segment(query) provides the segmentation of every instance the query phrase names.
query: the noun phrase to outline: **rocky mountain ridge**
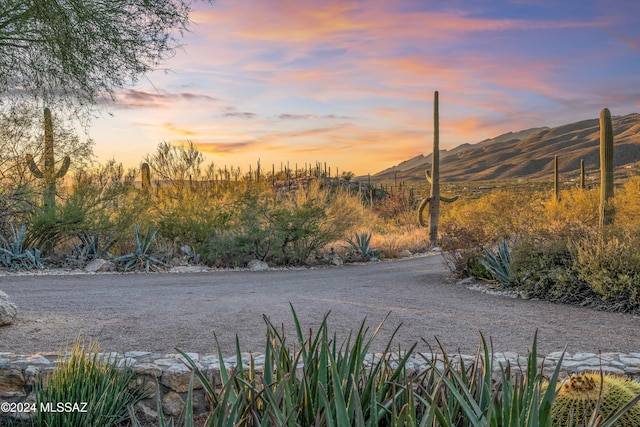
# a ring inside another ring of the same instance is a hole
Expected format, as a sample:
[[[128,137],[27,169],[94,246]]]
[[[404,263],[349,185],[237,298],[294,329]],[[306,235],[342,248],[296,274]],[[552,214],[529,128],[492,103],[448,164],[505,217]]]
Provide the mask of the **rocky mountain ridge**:
[[[555,155],[559,155],[559,169],[561,174],[577,173],[580,166],[580,160],[584,158],[587,171],[599,168],[599,121],[598,118],[580,121],[551,128],[545,127],[529,129],[517,132],[511,132],[473,144],[463,144],[451,150],[440,150],[440,176],[443,181],[476,181],[551,178],[553,171],[553,160]],[[615,167],[624,167],[640,161],[640,114],[634,113],[629,115],[613,117],[615,153]],[[422,154],[371,176],[374,181],[394,180],[413,181],[424,180],[424,172],[431,167],[431,154],[426,156]]]

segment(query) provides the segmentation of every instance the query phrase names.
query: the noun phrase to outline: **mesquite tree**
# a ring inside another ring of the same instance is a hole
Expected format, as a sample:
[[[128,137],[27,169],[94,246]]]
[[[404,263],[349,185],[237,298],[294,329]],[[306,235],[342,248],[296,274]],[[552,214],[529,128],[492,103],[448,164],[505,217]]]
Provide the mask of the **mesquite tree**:
[[[142,75],[156,68],[173,55],[178,45],[177,37],[188,27],[192,1],[186,0],[2,0],[0,8],[0,94],[3,98],[37,100],[40,105],[54,105],[54,101],[64,104],[58,106],[87,111],[104,97],[112,96],[116,90],[134,82]]]

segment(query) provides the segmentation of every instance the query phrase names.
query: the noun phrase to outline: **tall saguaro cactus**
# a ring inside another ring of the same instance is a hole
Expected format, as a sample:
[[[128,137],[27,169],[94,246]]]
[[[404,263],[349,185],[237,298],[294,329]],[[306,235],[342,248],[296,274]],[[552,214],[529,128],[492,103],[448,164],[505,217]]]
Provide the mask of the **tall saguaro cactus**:
[[[600,203],[600,216],[599,221],[601,226],[612,223],[613,219],[614,211],[609,200],[614,194],[614,159],[613,132],[611,114],[608,108],[603,108],[600,113],[600,172],[601,180]]]
[[[429,238],[431,246],[437,246],[438,238],[438,229],[440,206],[440,201],[447,202],[452,202],[457,200],[458,196],[450,198],[441,196],[440,193],[439,168],[439,95],[437,90],[434,94],[434,132],[432,162],[432,170],[430,174],[428,170],[425,173],[427,181],[431,184],[430,196],[422,201],[418,210],[418,219],[421,226],[425,227],[429,226]],[[424,222],[423,213],[425,208],[428,203],[429,207],[429,223]]]
[[[148,163],[144,162],[141,166],[141,189],[144,191],[148,191],[151,187],[150,167]]]
[[[70,166],[70,156],[65,156],[58,171],[55,170],[54,146],[54,140],[52,118],[51,112],[49,108],[44,108],[44,143],[43,168],[40,169],[30,154],[26,156],[27,163],[32,174],[39,179],[43,179],[44,187],[44,207],[46,211],[55,212],[56,180],[65,176]]]
[[[560,198],[560,192],[559,177],[558,156],[559,155],[555,155],[554,158],[554,198],[555,202],[559,202]]]

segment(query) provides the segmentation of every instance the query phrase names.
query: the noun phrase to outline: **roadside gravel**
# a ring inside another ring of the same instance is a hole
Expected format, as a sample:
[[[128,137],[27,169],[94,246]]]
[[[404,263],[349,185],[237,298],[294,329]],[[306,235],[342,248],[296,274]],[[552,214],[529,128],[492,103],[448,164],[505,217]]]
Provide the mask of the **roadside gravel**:
[[[379,351],[384,347],[395,329],[401,325],[394,339],[394,346],[406,349],[417,342],[419,352],[438,346],[435,336],[447,352],[474,353],[479,343],[478,330],[491,339],[495,351],[512,351],[525,355],[530,348],[535,331],[539,330],[539,352],[546,354],[566,348],[570,352],[640,352],[640,319],[632,315],[601,312],[590,309],[481,293],[454,282],[438,254],[401,260],[323,268],[259,271],[215,271],[203,273],[149,274],[7,275],[0,277],[0,290],[6,291],[18,308],[18,316],[12,325],[0,327],[0,351],[26,354],[57,350],[79,335],[98,339],[103,350],[124,352],[134,350],[170,353],[177,347],[189,352],[214,353],[216,335],[225,354],[234,354],[236,334],[243,351],[263,352],[265,337],[264,314],[276,325],[282,324],[290,342],[296,338],[289,303],[294,306],[305,330],[317,327],[328,312],[329,330],[342,340],[363,321],[371,330],[390,313],[371,351]]]

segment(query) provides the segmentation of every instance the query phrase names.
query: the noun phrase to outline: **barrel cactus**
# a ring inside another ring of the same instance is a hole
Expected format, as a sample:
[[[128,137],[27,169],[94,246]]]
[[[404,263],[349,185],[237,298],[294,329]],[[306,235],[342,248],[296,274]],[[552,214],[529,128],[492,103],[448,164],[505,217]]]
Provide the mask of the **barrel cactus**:
[[[602,395],[602,400],[600,404],[599,415],[606,419],[609,415],[626,405],[640,393],[640,383],[626,378],[613,375],[603,375],[595,373],[589,373],[573,374],[560,384],[556,397],[552,405],[552,421],[554,426],[562,427],[567,426],[582,426],[587,425],[595,410],[598,400]],[[637,403],[624,413],[613,426],[640,426],[640,404]]]
[[[425,173],[427,181],[431,184],[430,196],[422,201],[418,209],[418,220],[420,225],[424,227],[429,227],[429,238],[432,246],[437,246],[438,236],[438,229],[440,205],[440,201],[447,202],[452,202],[457,200],[457,196],[449,198],[440,195],[439,166],[439,95],[437,90],[434,94],[434,133],[432,163],[432,170],[430,174],[428,170]],[[423,213],[427,205],[429,205],[429,222],[424,221]]]
[[[55,171],[54,144],[54,140],[52,118],[51,112],[49,108],[44,108],[44,142],[43,169],[39,168],[32,155],[27,155],[26,160],[29,168],[34,177],[44,180],[44,208],[48,211],[55,211],[56,180],[65,176],[70,166],[70,160],[69,156],[65,156],[59,169]]]

